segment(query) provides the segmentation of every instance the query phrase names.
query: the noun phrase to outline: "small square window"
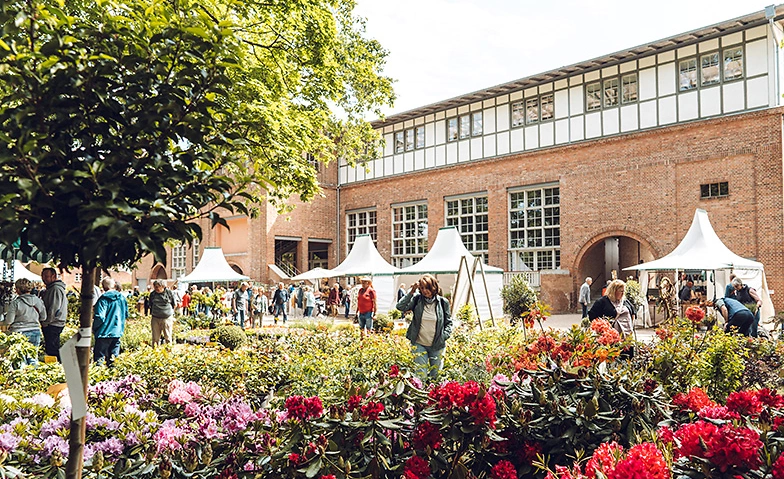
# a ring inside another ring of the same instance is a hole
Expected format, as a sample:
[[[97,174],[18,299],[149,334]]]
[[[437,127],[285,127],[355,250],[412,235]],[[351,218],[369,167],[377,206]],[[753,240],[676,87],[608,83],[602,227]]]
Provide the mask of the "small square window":
[[[526,100],[526,123],[529,124],[535,123],[539,121],[539,105],[538,98],[534,98]]]
[[[554,116],[554,97],[552,93],[547,95],[542,95],[540,99],[541,113],[541,120],[544,121],[552,119]]]
[[[459,135],[460,139],[468,138],[470,135],[470,118],[467,114],[463,116],[459,117],[460,125],[460,130]]]
[[[719,58],[719,53],[712,53],[701,57],[701,84],[704,86],[718,83],[720,81]]]
[[[447,141],[454,141],[458,139],[458,118],[450,118],[447,122]]]
[[[523,102],[517,102],[512,104],[512,127],[516,127],[524,125],[525,120],[525,110]]]
[[[586,87],[586,111],[592,111],[597,110],[601,108],[601,88],[600,83],[596,82],[597,83],[588,84]]]
[[[618,78],[606,80],[605,79],[603,93],[604,107],[610,107],[618,105]]]

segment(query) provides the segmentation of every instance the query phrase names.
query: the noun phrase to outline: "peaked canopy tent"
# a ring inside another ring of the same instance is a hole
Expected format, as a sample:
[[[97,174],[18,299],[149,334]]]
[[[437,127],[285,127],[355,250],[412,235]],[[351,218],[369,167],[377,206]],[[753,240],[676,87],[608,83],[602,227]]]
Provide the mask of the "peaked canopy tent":
[[[180,278],[178,281],[182,283],[204,283],[227,282],[241,281],[250,279],[249,277],[240,274],[233,270],[226,260],[221,247],[206,247],[199,262],[190,274]]]
[[[353,247],[343,262],[332,270],[323,270],[324,277],[336,277],[345,276],[349,277],[366,276],[371,277],[377,296],[377,312],[381,314],[387,313],[395,303],[394,276],[399,270],[384,260],[374,245],[371,237],[367,234],[357,235]]]
[[[669,254],[659,259],[627,268],[624,270],[653,271],[714,271],[714,283],[708,282],[708,297],[723,297],[731,270],[747,284],[756,289],[762,300],[761,319],[767,319],[775,314],[774,308],[769,293],[762,263],[744,258],[732,252],[720,239],[711,225],[706,210],[697,209],[690,227],[680,244]],[[647,289],[647,275],[643,275],[641,283],[642,291]]]
[[[8,266],[4,261],[2,264],[3,271],[2,277],[13,281],[24,278],[34,282],[42,283],[42,277],[28,270],[20,260],[14,259],[12,265]]]
[[[436,239],[426,256],[414,265],[401,269],[397,277],[397,284],[404,283],[409,285],[424,274],[430,274],[436,277],[442,290],[452,292],[451,299],[453,311],[471,301],[474,305],[481,320],[503,316],[503,301],[501,295],[503,284],[503,269],[481,264],[481,260],[473,255],[464,245],[457,229],[453,226],[440,229]]]

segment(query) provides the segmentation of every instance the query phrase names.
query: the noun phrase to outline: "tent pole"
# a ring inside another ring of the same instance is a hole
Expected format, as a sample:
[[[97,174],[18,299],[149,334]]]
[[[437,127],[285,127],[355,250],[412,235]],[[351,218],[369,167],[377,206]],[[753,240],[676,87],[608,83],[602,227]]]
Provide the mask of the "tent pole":
[[[476,268],[477,261],[478,262],[482,278],[487,301],[490,314],[491,323],[494,328],[496,325],[494,320],[494,316],[492,308],[492,303],[489,296],[489,291],[487,285],[485,272],[483,263],[479,257],[475,257],[475,263],[474,268]]]
[[[470,294],[477,312],[477,317],[479,317],[478,310],[478,302],[476,298],[475,289],[474,285],[473,278],[476,272],[476,257],[475,262],[471,269],[468,273],[469,289],[469,294]],[[466,262],[466,267],[468,271],[467,260],[464,256],[462,259]]]

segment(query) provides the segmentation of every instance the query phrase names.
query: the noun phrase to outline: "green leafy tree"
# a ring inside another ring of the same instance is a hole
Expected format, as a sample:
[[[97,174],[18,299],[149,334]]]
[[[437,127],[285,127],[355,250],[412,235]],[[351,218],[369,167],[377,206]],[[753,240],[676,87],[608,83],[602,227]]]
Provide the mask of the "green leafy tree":
[[[0,230],[0,243],[8,245],[16,240],[52,255],[61,267],[80,267],[83,273],[80,327],[89,329],[95,269],[133,264],[150,252],[164,262],[166,241],[190,241],[202,235],[197,220],[208,216],[214,224],[226,224],[219,212],[231,211],[252,215],[267,198],[279,202],[297,192],[304,201],[319,193],[315,170],[305,154],[326,162],[342,157],[352,164],[373,153],[379,140],[363,117],[392,100],[391,81],[379,74],[386,54],[377,42],[364,38],[364,24],[352,14],[353,0],[205,0],[19,0],[0,2]],[[72,423],[68,477],[80,477],[85,421]],[[78,347],[77,352],[86,390],[90,348]],[[340,119],[332,110],[343,110]]]
[[[510,317],[511,324],[516,324],[524,314],[528,312],[537,301],[537,296],[536,292],[528,283],[523,275],[514,275],[509,284],[502,287],[501,295],[504,301],[503,311]]]

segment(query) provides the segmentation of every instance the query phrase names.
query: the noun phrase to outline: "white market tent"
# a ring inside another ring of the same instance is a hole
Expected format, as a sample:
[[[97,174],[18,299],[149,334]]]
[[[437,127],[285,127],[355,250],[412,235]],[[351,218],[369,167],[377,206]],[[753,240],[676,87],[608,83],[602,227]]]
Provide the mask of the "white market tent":
[[[397,284],[404,283],[408,285],[416,281],[424,274],[434,275],[438,279],[439,285],[444,292],[452,291],[452,312],[456,311],[466,303],[473,303],[480,319],[502,318],[503,314],[503,301],[501,295],[503,284],[503,269],[480,264],[481,260],[473,256],[464,245],[456,227],[440,228],[436,239],[426,256],[414,265],[401,269],[397,276]]]
[[[712,227],[705,210],[697,209],[690,227],[680,244],[669,254],[659,259],[627,268],[624,270],[658,271],[714,271],[714,283],[708,282],[708,297],[723,297],[730,270],[759,293],[763,303],[760,319],[764,320],[776,314],[769,293],[762,263],[744,258],[734,253],[725,246]],[[641,291],[647,291],[647,275],[641,275]]]
[[[15,280],[24,278],[34,282],[42,283],[42,277],[28,270],[20,260],[16,259],[13,261],[13,265],[10,269],[5,261],[0,261],[2,264],[3,272],[2,277],[12,278],[15,282]]]
[[[320,279],[332,277],[329,270],[317,267],[313,269],[300,274],[291,278],[292,280],[299,281],[309,280],[316,283]]]
[[[370,235],[364,234],[357,236],[350,252],[343,262],[335,268],[330,270],[323,270],[324,277],[357,276],[368,276],[372,278],[373,287],[377,295],[377,313],[386,314],[395,304],[394,276],[399,270],[384,260],[374,245]],[[311,273],[309,271],[303,274]]]
[[[179,282],[184,283],[228,282],[248,280],[249,277],[240,274],[233,270],[226,260],[221,247],[206,247],[204,250],[200,261],[190,274],[178,279]]]

